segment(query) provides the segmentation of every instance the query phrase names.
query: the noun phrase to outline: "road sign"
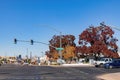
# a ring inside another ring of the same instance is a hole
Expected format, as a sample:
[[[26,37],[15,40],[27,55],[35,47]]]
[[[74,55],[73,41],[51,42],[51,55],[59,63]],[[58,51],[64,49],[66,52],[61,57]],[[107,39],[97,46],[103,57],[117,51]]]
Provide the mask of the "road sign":
[[[63,48],[56,48],[56,50],[63,50]]]

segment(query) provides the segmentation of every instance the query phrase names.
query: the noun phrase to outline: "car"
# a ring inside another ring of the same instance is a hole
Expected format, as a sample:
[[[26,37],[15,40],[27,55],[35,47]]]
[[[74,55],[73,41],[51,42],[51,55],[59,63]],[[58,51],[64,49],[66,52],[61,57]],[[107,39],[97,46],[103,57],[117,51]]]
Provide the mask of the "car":
[[[84,63],[85,62],[85,58],[80,58],[82,59],[79,59],[78,63]]]
[[[23,63],[23,65],[29,65],[29,63]]]
[[[55,61],[52,61],[51,64],[52,65],[56,65],[59,64]]]
[[[66,63],[65,60],[61,59],[57,59],[57,63],[60,65],[61,64],[65,64]]]
[[[112,61],[112,58],[100,58],[100,60],[94,62],[95,67],[103,67],[105,63],[108,63]]]
[[[104,68],[108,69],[117,68],[119,67],[120,69],[120,59],[115,59],[113,60],[111,61],[113,62],[106,63],[104,64]]]

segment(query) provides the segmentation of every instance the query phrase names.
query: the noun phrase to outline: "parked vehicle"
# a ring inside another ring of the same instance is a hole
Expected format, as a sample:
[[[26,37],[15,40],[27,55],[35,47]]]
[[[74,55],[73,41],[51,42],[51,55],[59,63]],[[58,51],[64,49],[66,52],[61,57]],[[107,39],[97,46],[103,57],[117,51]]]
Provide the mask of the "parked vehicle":
[[[60,65],[61,64],[65,64],[66,63],[65,60],[61,59],[57,59],[57,63]]]
[[[104,64],[104,68],[110,69],[120,67],[120,59],[115,59],[113,60],[111,61],[113,62],[106,63]]]
[[[103,67],[105,63],[107,63],[112,62],[112,58],[101,58],[100,60],[96,61],[95,60],[95,64],[94,62],[95,67]]]

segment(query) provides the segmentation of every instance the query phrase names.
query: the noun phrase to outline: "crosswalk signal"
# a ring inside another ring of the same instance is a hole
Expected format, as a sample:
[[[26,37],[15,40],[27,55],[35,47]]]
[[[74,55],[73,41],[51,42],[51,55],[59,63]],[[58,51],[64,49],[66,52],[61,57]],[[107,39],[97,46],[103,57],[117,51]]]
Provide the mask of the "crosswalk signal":
[[[31,43],[32,46],[34,41],[33,40],[30,41]]]
[[[14,42],[14,44],[17,44],[17,39],[15,37]]]

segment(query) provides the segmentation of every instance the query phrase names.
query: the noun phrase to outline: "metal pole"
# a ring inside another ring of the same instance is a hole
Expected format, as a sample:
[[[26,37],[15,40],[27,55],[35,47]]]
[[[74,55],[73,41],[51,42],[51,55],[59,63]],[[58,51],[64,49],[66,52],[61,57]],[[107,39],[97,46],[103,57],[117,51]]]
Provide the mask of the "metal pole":
[[[60,48],[62,48],[62,33],[60,31]],[[59,52],[61,61],[62,59],[62,53],[60,49]]]
[[[61,31],[58,30],[54,28],[47,25],[42,25],[44,26],[52,29],[57,32],[60,32],[60,48],[62,48],[62,42],[61,35],[62,37],[61,33],[62,35]],[[62,54],[61,50],[59,50],[60,58],[61,60],[62,58]],[[49,45],[54,48],[56,47]]]
[[[32,52],[30,52],[30,59],[32,59]]]
[[[27,57],[26,55],[27,58],[27,62],[28,60],[28,48],[26,49],[27,51]]]
[[[27,57],[28,55],[28,47],[27,49]]]

